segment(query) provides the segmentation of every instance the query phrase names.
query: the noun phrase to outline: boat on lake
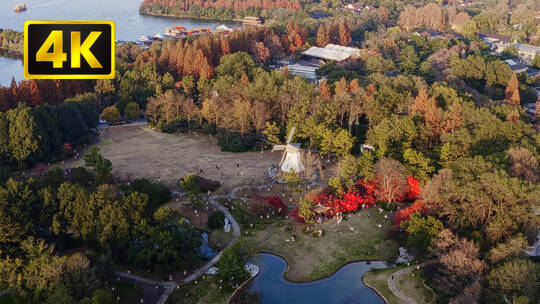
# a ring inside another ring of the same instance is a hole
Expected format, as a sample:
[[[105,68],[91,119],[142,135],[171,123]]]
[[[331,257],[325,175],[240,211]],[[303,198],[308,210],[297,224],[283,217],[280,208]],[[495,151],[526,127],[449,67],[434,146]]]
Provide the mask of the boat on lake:
[[[14,12],[17,13],[22,12],[27,10],[27,7],[25,3],[21,3],[23,4],[19,4],[14,7]]]
[[[137,43],[141,45],[147,45],[147,46],[151,45],[152,41],[152,40],[148,38],[148,36],[143,35],[141,36],[137,39]]]
[[[165,37],[159,33],[154,34],[156,35],[150,36],[150,40],[160,41],[165,39],[167,37]]]

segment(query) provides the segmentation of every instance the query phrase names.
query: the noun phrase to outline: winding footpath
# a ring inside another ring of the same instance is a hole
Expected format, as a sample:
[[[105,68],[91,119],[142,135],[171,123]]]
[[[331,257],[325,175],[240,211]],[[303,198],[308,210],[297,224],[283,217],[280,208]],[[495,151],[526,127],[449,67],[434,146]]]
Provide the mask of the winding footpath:
[[[233,189],[229,194],[225,195],[216,195],[208,197],[208,202],[214,207],[219,210],[223,212],[231,224],[233,236],[232,240],[226,248],[221,251],[211,260],[203,266],[194,272],[190,275],[179,282],[181,284],[186,284],[193,281],[202,275],[217,263],[223,252],[226,249],[236,242],[239,238],[241,233],[240,227],[238,223],[228,210],[228,208],[220,204],[216,199],[223,198],[229,199],[233,198],[237,198],[237,192],[241,190],[246,190],[252,188],[262,188],[271,186],[274,184],[266,184],[268,185],[246,186],[240,186]],[[272,227],[270,229],[268,237],[270,236]],[[172,192],[176,194],[179,194],[179,192]]]
[[[208,197],[208,202],[218,210],[222,211],[231,223],[233,238],[227,247],[220,252],[211,260],[203,266],[195,271],[189,276],[178,282],[180,285],[189,283],[193,281],[203,274],[216,264],[221,256],[224,250],[236,242],[240,236],[240,226],[226,207],[220,204],[217,200],[219,198],[235,198],[237,191],[245,187],[245,186],[234,189],[232,193],[228,195],[217,195]],[[164,282],[151,280],[138,276],[129,273],[117,271],[115,274],[122,279],[138,283],[143,285],[160,286],[164,290],[156,303],[157,304],[164,304],[171,293],[178,286],[176,282]],[[180,194],[178,191],[172,191],[176,194]]]
[[[220,204],[216,199],[223,198],[229,199],[233,198],[237,198],[237,191],[253,188],[260,188],[272,186],[274,183],[271,184],[254,186],[241,186],[234,188],[228,195],[219,195],[209,196],[207,199],[210,204],[215,208],[223,212],[231,224],[233,238],[226,248],[221,251],[211,260],[188,276],[177,283],[180,285],[186,284],[195,280],[206,272],[218,262],[224,250],[228,248],[238,240],[241,234],[240,226],[233,216],[232,216],[227,207]],[[156,286],[160,286],[165,290],[156,303],[157,304],[164,304],[171,293],[178,286],[176,282],[168,282],[154,281],[128,273],[117,271],[116,275],[124,279],[142,284]],[[271,236],[273,227],[277,223],[274,223],[268,227],[267,233],[262,240],[255,244],[259,244],[267,240]],[[172,194],[182,195],[181,192],[172,190]]]
[[[187,277],[180,281],[180,284],[186,284],[196,279],[207,271],[217,263],[222,254],[225,249],[229,247],[239,239],[240,235],[240,227],[234,218],[230,213],[228,209],[222,205],[216,200],[219,198],[228,198],[231,196],[225,196],[222,195],[218,196],[210,196],[207,201],[214,207],[219,210],[223,212],[231,224],[233,236],[232,240],[227,247],[218,253],[213,259]]]

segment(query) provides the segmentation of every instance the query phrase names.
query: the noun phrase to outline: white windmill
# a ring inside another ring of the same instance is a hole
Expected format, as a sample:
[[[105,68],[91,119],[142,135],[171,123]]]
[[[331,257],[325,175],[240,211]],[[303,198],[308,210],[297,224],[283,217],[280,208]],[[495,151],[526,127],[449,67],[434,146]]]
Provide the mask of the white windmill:
[[[285,145],[274,145],[272,152],[273,151],[284,151],[280,164],[281,171],[288,172],[292,169],[294,172],[299,173],[305,170],[303,163],[302,165],[300,143],[291,143],[296,127],[293,127],[290,131]]]

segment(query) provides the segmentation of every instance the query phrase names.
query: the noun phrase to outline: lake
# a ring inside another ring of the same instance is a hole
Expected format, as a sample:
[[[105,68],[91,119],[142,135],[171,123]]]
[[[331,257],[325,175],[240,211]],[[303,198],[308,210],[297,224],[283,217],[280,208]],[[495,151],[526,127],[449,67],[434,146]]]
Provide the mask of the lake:
[[[334,303],[339,304],[384,304],[384,301],[371,289],[362,283],[362,276],[368,271],[372,269],[380,269],[387,268],[386,264],[380,261],[351,263],[343,267],[330,277],[308,283],[292,283],[284,279],[283,275],[287,268],[286,261],[280,257],[275,255],[263,253],[252,262],[259,267],[259,274],[253,279],[248,288],[260,294],[261,303],[266,304],[283,303],[306,304],[321,303],[330,304]]]
[[[138,9],[143,0],[0,0],[0,27],[19,31],[23,31],[25,20],[114,20],[116,30],[116,40],[123,41],[135,41],[140,35],[152,35],[159,32],[163,34],[166,27],[176,24],[190,28],[207,28],[214,29],[222,23],[230,27],[241,27],[241,23],[230,21],[221,21],[186,18],[175,18],[140,15]],[[25,2],[29,10],[19,13],[13,13],[14,5]]]
[[[23,65],[23,61],[19,59],[4,57],[0,56],[0,86],[9,86],[13,76],[17,82],[24,79]]]
[[[138,9],[142,0],[14,0],[0,0],[0,28],[24,31],[24,21],[29,20],[114,20],[116,30],[116,41],[135,41],[140,35],[152,35],[158,33],[163,34],[166,27],[177,24],[188,28],[208,28],[213,29],[222,24],[232,27],[241,27],[241,23],[230,21],[224,21],[184,18],[157,17],[153,16],[140,15]],[[24,78],[22,62],[16,59],[0,58],[0,85],[9,85],[12,75],[19,81]],[[28,10],[20,13],[13,13],[14,6],[23,2],[27,4]]]

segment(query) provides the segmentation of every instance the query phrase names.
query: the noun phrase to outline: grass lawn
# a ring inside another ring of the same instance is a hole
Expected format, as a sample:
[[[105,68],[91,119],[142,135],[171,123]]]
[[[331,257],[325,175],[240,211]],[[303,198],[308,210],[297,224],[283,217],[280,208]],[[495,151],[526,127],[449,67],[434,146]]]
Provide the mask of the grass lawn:
[[[279,163],[282,153],[261,152],[249,152],[241,153],[221,152],[215,137],[192,134],[167,134],[152,130],[145,126],[134,125],[128,126],[115,127],[100,131],[98,146],[103,156],[111,161],[114,169],[114,175],[125,181],[143,177],[162,182],[171,187],[177,186],[178,179],[188,173],[196,173],[206,178],[224,182],[217,192],[227,192],[240,185],[255,184],[263,184],[269,182],[267,171],[270,166]],[[65,161],[64,167],[79,167],[84,162],[80,159]],[[215,167],[219,165],[219,170]]]
[[[241,227],[242,232],[245,234],[246,230],[250,234],[254,230],[266,231],[267,226],[273,223],[284,219],[284,215],[273,215],[268,218],[263,216],[262,218],[251,214],[249,210],[251,201],[249,200],[245,201],[238,199],[229,199],[221,198],[216,200],[221,204],[229,209],[229,211]]]
[[[141,288],[134,284],[126,282],[118,282],[111,285],[114,287],[114,297],[120,297],[120,303],[130,304],[131,303],[135,303],[143,297],[143,292]]]
[[[171,294],[166,303],[169,304],[205,304],[209,303],[216,304],[227,304],[229,299],[233,292],[233,290],[219,283],[219,279],[215,276],[211,275],[206,275],[205,279],[201,277],[195,281],[185,285],[181,285],[179,290],[176,290]],[[218,288],[222,285],[222,289]]]
[[[398,281],[398,288],[404,292],[405,294],[414,299],[419,303],[431,303],[434,299],[434,294],[430,289],[426,288],[424,284],[425,278],[424,278],[422,269],[416,270],[401,277]]]
[[[425,280],[421,269],[419,270],[415,270],[399,278],[397,284],[398,289],[418,303],[426,304],[431,303],[434,299],[434,295],[432,291],[424,286],[423,282]],[[405,264],[397,267],[386,269],[375,269],[370,271],[364,275],[363,280],[379,292],[388,300],[389,304],[407,304],[402,301],[393,294],[388,287],[388,278],[397,271],[406,267]]]
[[[13,301],[11,297],[9,296],[4,296],[0,297],[0,304],[9,304],[13,303]]]
[[[368,272],[364,275],[363,279],[367,284],[375,289],[385,297],[389,304],[407,304],[393,294],[388,287],[388,277],[397,271],[407,266],[400,266],[395,268],[383,269],[375,269]]]
[[[259,251],[273,253],[280,255],[288,261],[289,267],[284,276],[289,280],[295,282],[303,282],[316,280],[330,275],[349,262],[363,260],[386,260],[396,256],[398,252],[397,244],[386,238],[386,232],[392,222],[384,220],[384,216],[387,212],[380,213],[374,209],[368,209],[355,214],[338,224],[335,219],[329,220],[318,225],[313,229],[325,231],[325,235],[315,238],[312,233],[307,234],[302,231],[303,224],[294,224],[291,232],[287,230],[287,224],[282,226],[278,225],[274,226],[270,237],[255,248]],[[267,235],[267,230],[253,230],[248,235],[248,239],[254,243],[262,239]],[[291,238],[294,233],[297,239],[293,242],[286,240]],[[376,225],[382,224],[381,229]]]

